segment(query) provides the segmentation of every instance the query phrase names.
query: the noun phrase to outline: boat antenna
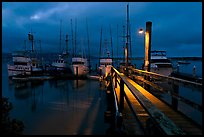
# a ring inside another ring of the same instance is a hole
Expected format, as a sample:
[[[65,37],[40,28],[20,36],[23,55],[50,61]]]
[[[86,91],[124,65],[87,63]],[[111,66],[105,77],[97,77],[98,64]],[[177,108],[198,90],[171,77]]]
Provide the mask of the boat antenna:
[[[66,40],[65,38],[66,44],[66,55],[68,52],[68,34],[66,34]]]
[[[77,27],[77,19],[75,17],[75,50],[74,48],[75,52],[74,50],[74,55],[76,55],[76,51],[77,43],[76,37]]]
[[[34,49],[34,37],[32,33],[32,29],[31,27],[31,32],[29,32],[28,37],[29,41],[33,42],[32,43],[32,50],[31,50],[33,53]]]
[[[101,59],[101,54],[102,42],[102,26],[101,26],[100,39],[100,48],[99,55]]]
[[[112,59],[113,57],[113,50],[112,37],[111,26],[110,27],[110,33],[111,41],[111,45],[112,55]]]
[[[129,42],[130,54],[130,60],[129,58],[130,62],[132,62],[132,52],[131,41],[131,37],[130,24],[129,26]]]
[[[131,27],[129,16],[129,2],[128,5],[128,28],[129,32],[128,30],[129,34],[129,42],[130,56],[130,60],[129,58],[131,64],[132,62],[132,53],[131,40],[131,31],[130,27]]]
[[[71,20],[71,31],[72,41],[73,53],[73,57],[74,55],[74,39],[73,36],[74,38],[73,34],[73,30],[72,19]]]
[[[88,44],[88,57],[89,69],[89,71],[91,67],[90,62],[90,53],[89,40],[89,35],[88,28],[87,17],[86,19],[86,24],[87,34],[88,42],[87,40]]]
[[[126,45],[125,38],[125,25],[123,25],[123,48],[124,54],[123,52],[124,58],[123,59],[125,63],[125,43]]]
[[[102,26],[101,26],[100,39],[100,44],[99,57],[99,66],[100,64],[101,52],[102,40]]]
[[[129,2],[127,5],[127,26],[126,30],[127,28],[126,41],[126,51],[127,49],[126,53],[127,51],[126,55],[127,53],[126,58],[126,68],[128,66],[128,62],[129,60],[128,56],[129,52],[128,54],[129,50],[128,52],[129,40]]]
[[[117,25],[117,49],[116,47],[117,53],[117,61],[116,59],[117,63],[117,67],[118,65],[118,23]]]
[[[59,44],[60,48],[59,46],[59,52],[61,52],[61,35],[62,31],[61,33],[62,20],[60,20],[60,37],[59,42],[60,46]]]
[[[24,40],[24,48],[26,52],[26,40]]]
[[[41,40],[39,40],[39,42],[40,52],[40,54],[42,50],[41,49]]]

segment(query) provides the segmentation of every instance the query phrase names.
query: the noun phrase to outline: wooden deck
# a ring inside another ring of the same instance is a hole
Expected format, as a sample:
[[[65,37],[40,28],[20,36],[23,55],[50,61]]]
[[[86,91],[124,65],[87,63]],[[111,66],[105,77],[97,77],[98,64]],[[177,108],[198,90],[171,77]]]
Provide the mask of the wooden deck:
[[[158,126],[159,128],[163,133],[161,134],[174,135],[202,135],[202,127],[198,125],[186,116],[180,112],[175,110],[150,93],[138,84],[123,74],[118,72],[119,71],[115,70],[114,75],[112,73],[112,76],[113,84],[116,85],[115,75],[117,75],[117,86],[115,86],[113,86],[116,93],[118,102],[120,102],[121,97],[120,96],[121,89],[120,88],[120,84],[121,80],[125,83],[124,86],[124,90],[125,94],[124,98],[124,109],[123,113],[124,123],[128,128],[130,133],[129,134],[141,135],[145,134],[145,130],[148,130],[149,126],[148,124],[150,120],[151,121],[153,122],[149,125],[154,124]],[[138,120],[139,122],[141,124],[138,124]]]

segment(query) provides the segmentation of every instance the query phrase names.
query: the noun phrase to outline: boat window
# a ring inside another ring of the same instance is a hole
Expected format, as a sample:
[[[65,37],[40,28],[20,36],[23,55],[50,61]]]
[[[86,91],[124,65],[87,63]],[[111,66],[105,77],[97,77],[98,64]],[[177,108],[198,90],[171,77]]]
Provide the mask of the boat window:
[[[84,64],[84,62],[72,62],[72,64]]]
[[[14,62],[14,65],[27,65],[27,63],[25,62]]]
[[[170,67],[171,69],[172,65],[173,64],[157,64],[157,65],[160,69],[161,67],[164,68],[169,68]]]

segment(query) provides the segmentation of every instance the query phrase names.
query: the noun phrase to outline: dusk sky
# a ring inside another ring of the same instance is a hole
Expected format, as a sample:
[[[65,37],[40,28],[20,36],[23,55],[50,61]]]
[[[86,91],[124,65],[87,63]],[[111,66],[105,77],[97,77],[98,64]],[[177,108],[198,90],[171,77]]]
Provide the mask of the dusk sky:
[[[24,40],[28,40],[27,36],[31,29],[34,33],[35,44],[35,48],[38,48],[39,44],[37,42],[41,39],[42,52],[59,52],[60,26],[60,20],[62,20],[62,47],[65,48],[65,36],[68,32],[69,37],[71,38],[71,18],[73,21],[73,30],[75,30],[75,18],[77,21],[77,43],[78,47],[87,50],[87,42],[86,19],[87,17],[91,55],[94,56],[98,56],[100,45],[100,31],[102,25],[103,31],[103,41],[105,39],[110,40],[110,27],[111,27],[114,51],[114,56],[117,56],[117,47],[119,56],[123,56],[123,44],[122,40],[123,30],[123,25],[126,25],[126,10],[127,2],[50,2],[2,2],[2,52],[10,52],[17,50],[22,50],[24,46]],[[129,11],[132,46],[132,53],[133,57],[144,57],[144,36],[137,33],[140,28],[146,29],[146,21],[152,21],[152,50],[167,50],[167,57],[180,56],[189,56],[202,57],[202,2],[129,2]],[[117,46],[117,24],[119,36],[120,36],[118,40],[119,44]],[[71,39],[69,40],[69,50],[72,51]],[[28,43],[27,46],[31,46]]]

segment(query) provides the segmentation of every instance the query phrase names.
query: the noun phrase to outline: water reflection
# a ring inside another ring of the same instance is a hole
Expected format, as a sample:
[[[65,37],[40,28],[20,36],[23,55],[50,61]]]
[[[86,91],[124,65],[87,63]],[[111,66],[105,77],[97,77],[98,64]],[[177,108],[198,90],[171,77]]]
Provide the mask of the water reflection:
[[[76,88],[81,88],[86,84],[86,80],[82,80],[76,79],[77,80],[73,80],[73,86],[74,90]]]
[[[16,99],[26,99],[30,97],[31,96],[31,92],[30,83],[25,82],[21,83],[23,82],[14,82],[10,85],[10,89],[12,89],[13,86],[14,88],[14,95]]]

